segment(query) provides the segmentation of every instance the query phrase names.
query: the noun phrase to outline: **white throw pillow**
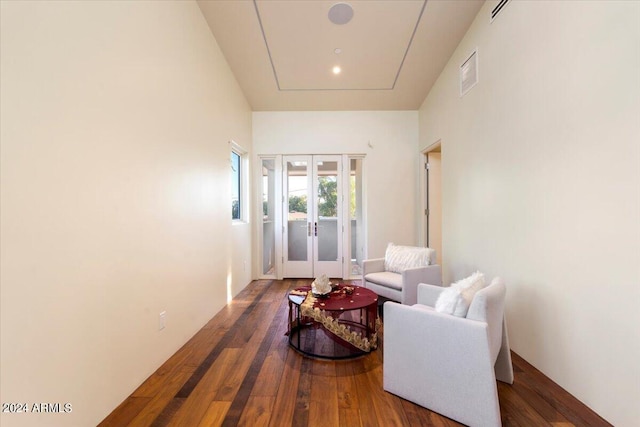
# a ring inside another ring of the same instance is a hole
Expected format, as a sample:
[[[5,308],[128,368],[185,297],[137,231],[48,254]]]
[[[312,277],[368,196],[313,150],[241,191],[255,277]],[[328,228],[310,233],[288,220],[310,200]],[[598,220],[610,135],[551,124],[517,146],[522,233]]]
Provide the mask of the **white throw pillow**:
[[[441,292],[435,304],[435,310],[442,313],[464,317],[462,313],[468,310],[468,305],[465,311],[465,301],[458,289],[453,287],[448,287]]]
[[[460,290],[461,294],[465,301],[467,308],[465,312],[464,316],[466,316],[466,312],[472,301],[476,293],[487,285],[483,274],[477,271],[465,280],[463,284],[459,285],[458,288]]]
[[[431,253],[434,249],[408,246],[399,246],[389,242],[385,255],[385,271],[400,273],[405,270],[418,267],[427,266],[430,264]]]
[[[470,305],[476,292],[485,287],[484,275],[481,272],[477,271],[470,276],[457,282],[452,283],[450,287],[443,290],[435,304],[436,311],[461,317],[466,317]]]

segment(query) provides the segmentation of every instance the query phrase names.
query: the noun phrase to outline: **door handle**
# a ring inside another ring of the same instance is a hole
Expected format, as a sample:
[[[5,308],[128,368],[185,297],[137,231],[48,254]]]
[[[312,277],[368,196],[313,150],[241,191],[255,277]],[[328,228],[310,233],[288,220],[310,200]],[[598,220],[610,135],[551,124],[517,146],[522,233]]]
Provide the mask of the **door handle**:
[[[314,228],[315,232],[314,230],[314,234],[317,238],[318,233],[317,235],[318,230],[318,226],[317,222],[315,222]]]

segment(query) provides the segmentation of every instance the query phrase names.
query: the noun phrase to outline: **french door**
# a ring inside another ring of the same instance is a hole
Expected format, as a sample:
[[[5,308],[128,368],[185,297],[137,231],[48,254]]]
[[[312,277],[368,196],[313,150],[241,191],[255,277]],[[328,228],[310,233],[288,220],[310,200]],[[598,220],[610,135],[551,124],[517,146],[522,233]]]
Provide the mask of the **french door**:
[[[283,269],[284,277],[299,278],[310,278],[325,274],[329,277],[343,277],[343,212],[342,155],[306,155],[304,156],[283,156]]]

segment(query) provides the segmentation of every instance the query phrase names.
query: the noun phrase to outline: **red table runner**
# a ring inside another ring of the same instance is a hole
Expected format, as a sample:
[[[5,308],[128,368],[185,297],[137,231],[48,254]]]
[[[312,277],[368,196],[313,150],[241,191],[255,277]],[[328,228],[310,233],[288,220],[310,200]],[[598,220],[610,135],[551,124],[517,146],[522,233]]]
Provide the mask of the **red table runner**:
[[[370,290],[359,286],[338,285],[338,289],[331,292],[328,297],[318,296],[313,306],[325,310],[335,311],[342,310],[348,310],[364,308],[378,302],[378,296]],[[303,291],[308,293],[311,289],[310,285],[296,288],[296,291]],[[345,288],[353,288],[353,293],[350,295],[345,292]]]

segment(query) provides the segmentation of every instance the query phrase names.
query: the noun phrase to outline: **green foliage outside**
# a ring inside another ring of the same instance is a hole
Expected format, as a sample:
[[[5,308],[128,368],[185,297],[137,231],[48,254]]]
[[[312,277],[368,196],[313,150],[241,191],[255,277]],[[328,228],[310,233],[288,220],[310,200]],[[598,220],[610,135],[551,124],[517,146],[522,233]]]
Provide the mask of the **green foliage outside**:
[[[239,200],[233,200],[232,203],[232,219],[235,220],[240,219],[240,205]]]
[[[318,213],[320,217],[337,217],[337,181],[332,177],[319,177],[319,184],[318,195],[319,199],[318,208]]]
[[[337,195],[337,183],[334,177],[320,177],[318,191],[319,200],[318,207],[318,213],[320,217],[337,217],[338,198]],[[289,212],[296,212],[307,213],[307,199],[306,195],[300,196],[291,195],[289,198]],[[350,210],[350,214],[351,218],[355,218],[356,209],[355,196],[355,179],[351,179]],[[266,201],[262,209],[266,216],[267,208]]]
[[[350,209],[350,218],[356,218],[356,181],[355,176],[351,176],[350,179],[350,205],[349,203]]]
[[[307,213],[307,199],[306,195],[302,196],[294,196],[289,196],[289,212],[298,212]]]

